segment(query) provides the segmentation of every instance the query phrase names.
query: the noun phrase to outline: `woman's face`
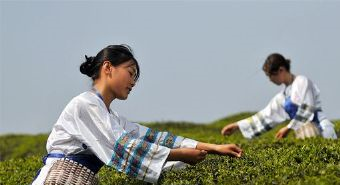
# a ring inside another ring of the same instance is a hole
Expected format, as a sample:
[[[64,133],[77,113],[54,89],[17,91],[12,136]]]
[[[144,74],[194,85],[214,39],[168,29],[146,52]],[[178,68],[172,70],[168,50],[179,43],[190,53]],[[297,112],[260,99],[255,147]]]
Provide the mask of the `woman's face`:
[[[266,74],[270,80],[272,82],[277,85],[281,85],[284,81],[284,73],[282,68],[278,68],[280,69],[276,72],[272,74]]]
[[[136,82],[135,79],[137,71],[134,61],[130,60],[128,61],[123,63],[117,66],[112,66],[110,63],[110,71],[108,75],[107,76],[107,83],[108,87],[112,93],[113,93],[115,98],[122,100],[128,99],[127,98],[130,92],[134,86]]]

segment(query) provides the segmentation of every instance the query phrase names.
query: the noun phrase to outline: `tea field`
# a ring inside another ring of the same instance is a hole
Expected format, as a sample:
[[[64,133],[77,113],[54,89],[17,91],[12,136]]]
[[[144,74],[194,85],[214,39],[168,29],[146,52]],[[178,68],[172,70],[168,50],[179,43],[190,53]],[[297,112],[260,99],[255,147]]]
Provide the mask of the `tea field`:
[[[194,166],[190,166],[182,170],[176,170],[163,173],[160,178],[158,184],[170,185],[171,184],[286,184],[340,184],[340,144],[339,140],[329,140],[321,138],[316,138],[305,140],[295,140],[292,132],[287,138],[279,141],[274,139],[275,132],[281,128],[285,124],[280,125],[272,130],[252,140],[244,139],[240,133],[227,137],[220,136],[220,130],[225,124],[233,122],[251,115],[253,113],[239,113],[211,123],[203,124],[185,123],[179,122],[147,123],[146,125],[152,128],[162,131],[169,131],[175,134],[195,139],[195,140],[214,143],[235,143],[242,147],[244,151],[244,155],[239,159],[222,156],[210,155],[202,162]],[[48,134],[41,134],[39,135],[6,135],[0,136],[0,184],[9,185],[30,184],[35,175],[37,170],[42,166],[41,158],[46,153],[45,145]],[[108,167],[104,167],[99,172],[100,184],[146,184],[147,183],[131,178]],[[333,121],[336,126],[336,130],[339,136],[340,130],[340,120]]]

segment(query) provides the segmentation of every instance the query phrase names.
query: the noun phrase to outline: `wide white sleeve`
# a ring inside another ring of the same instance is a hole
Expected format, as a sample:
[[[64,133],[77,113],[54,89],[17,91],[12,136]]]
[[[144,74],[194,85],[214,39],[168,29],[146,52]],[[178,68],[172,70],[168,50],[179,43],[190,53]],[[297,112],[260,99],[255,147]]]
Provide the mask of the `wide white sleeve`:
[[[80,101],[74,114],[75,123],[79,131],[79,135],[74,136],[85,143],[94,154],[107,165],[116,168],[118,171],[123,172],[130,176],[149,182],[156,183],[161,173],[163,167],[170,152],[170,149],[161,145],[159,140],[154,140],[154,142],[150,142],[144,138],[137,138],[115,123],[111,123],[109,114],[101,107],[95,104],[81,102]],[[153,140],[155,136],[149,135],[149,139]]]
[[[248,118],[238,121],[237,123],[241,132],[244,137],[250,139],[256,136],[259,136],[260,134],[269,130],[275,126],[279,123],[284,121],[289,118],[283,107],[284,100],[284,96],[281,92],[273,98],[265,108],[254,115]]]
[[[192,139],[181,137],[183,136],[177,136],[169,132],[159,132],[155,130],[151,129],[147,127],[134,122],[130,122],[125,118],[121,116],[119,116],[120,121],[126,131],[133,133],[136,137],[144,139],[149,142],[154,143],[155,141],[159,141],[159,144],[166,147],[171,148],[196,148],[198,142]]]
[[[291,102],[298,106],[297,112],[296,113],[294,117],[290,122],[287,127],[296,130],[300,128],[305,122],[310,121],[312,120],[314,116],[314,112],[316,111],[315,102],[315,97],[312,83],[310,80],[303,76],[298,76],[292,85]]]

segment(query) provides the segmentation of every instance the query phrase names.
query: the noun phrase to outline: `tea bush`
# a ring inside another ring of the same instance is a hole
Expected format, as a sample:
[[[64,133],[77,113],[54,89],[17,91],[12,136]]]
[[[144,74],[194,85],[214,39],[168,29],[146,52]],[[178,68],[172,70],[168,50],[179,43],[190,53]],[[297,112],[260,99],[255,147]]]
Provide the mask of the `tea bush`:
[[[316,138],[305,140],[300,140],[294,139],[293,134],[282,140],[278,141],[274,139],[275,133],[282,125],[252,140],[244,139],[240,133],[227,137],[220,136],[220,130],[226,123],[230,123],[249,116],[253,113],[241,113],[217,121],[206,125],[199,124],[175,122],[159,123],[151,123],[146,125],[153,129],[170,131],[177,135],[183,136],[206,142],[219,143],[238,143],[244,150],[244,155],[239,159],[214,155],[208,156],[206,160],[194,166],[189,166],[182,170],[175,170],[161,174],[158,184],[267,184],[340,184],[340,146],[339,140],[329,140],[321,138]],[[29,184],[35,176],[36,172],[42,165],[41,159],[45,151],[45,146],[47,135],[28,136],[26,135],[6,135],[0,137],[1,160],[0,165],[0,184]],[[101,184],[147,184],[147,183],[131,178],[108,167],[104,167],[100,170],[99,175]],[[337,131],[340,131],[340,121],[334,121]]]

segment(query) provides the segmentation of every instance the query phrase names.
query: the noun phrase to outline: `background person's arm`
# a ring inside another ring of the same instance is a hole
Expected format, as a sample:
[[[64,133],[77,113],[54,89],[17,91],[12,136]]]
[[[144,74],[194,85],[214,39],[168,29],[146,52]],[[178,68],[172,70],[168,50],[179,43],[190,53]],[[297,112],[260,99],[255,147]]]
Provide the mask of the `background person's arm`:
[[[238,121],[238,122],[227,125],[221,130],[221,134],[224,135],[229,135],[234,133],[235,131],[240,130],[242,134],[245,138],[251,139],[262,134],[264,132],[268,131],[272,128],[276,126],[277,124],[286,120],[289,118],[287,114],[284,109],[283,104],[285,100],[285,98],[283,94],[282,93],[278,93],[269,103],[264,109],[252,116],[248,118]]]

